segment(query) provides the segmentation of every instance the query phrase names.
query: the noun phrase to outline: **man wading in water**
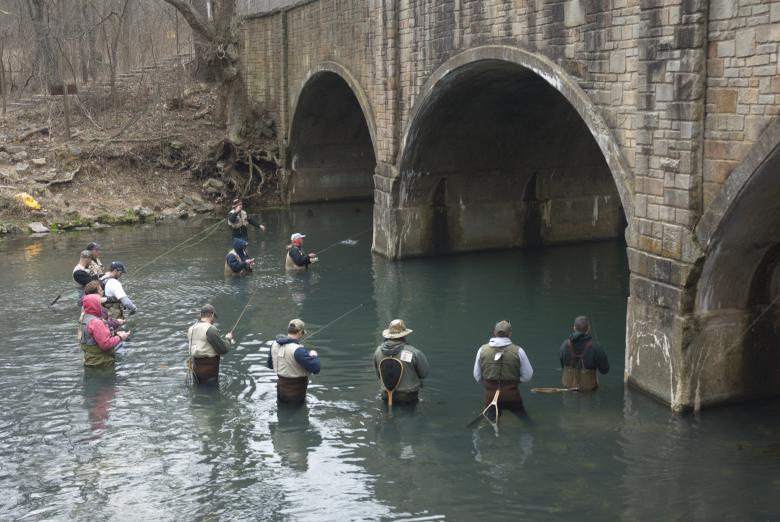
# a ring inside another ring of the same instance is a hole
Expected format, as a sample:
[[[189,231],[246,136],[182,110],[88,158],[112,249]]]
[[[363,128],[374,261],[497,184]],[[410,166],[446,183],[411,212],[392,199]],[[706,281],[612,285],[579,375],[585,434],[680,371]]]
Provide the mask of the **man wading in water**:
[[[569,338],[560,345],[560,360],[563,371],[562,384],[564,388],[575,388],[583,392],[595,390],[598,386],[597,370],[602,374],[607,374],[609,370],[609,364],[606,352],[600,344],[591,338],[589,318],[583,316],[579,316],[574,320],[573,331]]]
[[[522,397],[518,388],[519,383],[529,382],[533,375],[533,369],[529,360],[523,349],[513,344],[511,340],[512,329],[509,321],[500,321],[494,326],[493,336],[488,343],[480,347],[477,353],[473,371],[474,379],[485,387],[484,398],[486,407],[493,401],[496,392],[500,390],[497,408],[499,414],[502,409],[507,409],[520,415],[525,415]]]
[[[387,383],[381,372],[382,361],[388,358],[395,359],[401,363],[403,369],[400,373],[400,380],[394,382],[393,395],[393,403],[399,403],[414,404],[418,402],[419,391],[422,386],[422,381],[427,375],[429,371],[429,364],[425,355],[418,349],[406,343],[406,336],[414,331],[407,328],[402,319],[395,319],[389,324],[388,328],[383,331],[382,335],[385,340],[376,350],[374,354],[374,365],[377,376],[383,384],[382,389],[382,399],[388,401]]]
[[[317,262],[318,259],[315,253],[303,254],[302,250],[303,240],[306,236],[299,233],[293,233],[290,240],[291,244],[287,246],[288,251],[285,260],[285,269],[288,271],[292,271],[307,270],[309,265]]]
[[[233,248],[226,256],[226,260],[224,270],[225,276],[245,276],[253,271],[254,258],[249,258],[245,248],[249,245],[246,240],[239,238],[235,238],[233,242]]]
[[[133,313],[137,311],[136,307],[126,294],[120,281],[119,280],[122,274],[126,272],[125,266],[120,261],[113,261],[110,266],[110,271],[101,278],[105,292],[106,302],[106,307],[111,318],[116,319],[124,319],[124,310],[126,309]]]
[[[277,400],[284,403],[304,403],[310,374],[319,374],[321,367],[320,358],[315,350],[307,350],[300,342],[305,334],[305,323],[299,319],[294,319],[289,322],[286,336],[279,336],[272,345],[268,357],[267,366],[277,372]]]
[[[101,298],[99,294],[90,294],[83,297],[83,313],[80,323],[80,347],[83,353],[84,365],[90,367],[106,367],[115,365],[116,356],[115,348],[129,337],[129,332],[120,331],[112,335],[108,325],[101,317]]]
[[[232,237],[235,238],[248,239],[248,230],[247,225],[252,225],[265,232],[265,226],[257,222],[252,218],[247,215],[246,211],[243,210],[242,201],[236,198],[233,202],[233,208],[228,212],[227,221],[232,230]]]
[[[230,332],[222,338],[213,323],[217,316],[215,309],[211,304],[204,304],[200,312],[200,320],[189,328],[187,335],[189,346],[189,367],[197,383],[208,384],[217,383],[219,375],[220,357],[228,352],[234,338]]]

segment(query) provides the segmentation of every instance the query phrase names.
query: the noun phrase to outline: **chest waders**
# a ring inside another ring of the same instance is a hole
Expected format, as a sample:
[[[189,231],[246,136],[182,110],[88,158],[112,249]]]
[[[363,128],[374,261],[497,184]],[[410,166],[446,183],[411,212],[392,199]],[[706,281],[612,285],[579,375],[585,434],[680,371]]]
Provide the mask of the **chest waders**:
[[[563,367],[562,384],[564,388],[574,388],[584,392],[592,391],[598,388],[598,381],[596,369],[588,369],[584,368],[584,359],[588,351],[592,347],[593,341],[589,340],[581,352],[577,354],[574,349],[572,342],[569,339],[567,342],[571,365]]]
[[[89,314],[85,314],[82,320],[81,326],[80,347],[83,353],[83,361],[85,366],[92,367],[106,367],[115,365],[116,356],[114,348],[106,351],[101,350],[94,338],[89,334],[88,329],[90,323],[95,320],[103,320],[95,316]]]

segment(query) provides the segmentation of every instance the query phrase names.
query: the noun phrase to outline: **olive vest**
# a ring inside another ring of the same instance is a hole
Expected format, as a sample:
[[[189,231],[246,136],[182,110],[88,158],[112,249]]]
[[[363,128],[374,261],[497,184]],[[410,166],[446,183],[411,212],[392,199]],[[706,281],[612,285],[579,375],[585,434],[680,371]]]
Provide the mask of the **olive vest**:
[[[375,353],[374,359],[375,367],[378,368],[381,361],[386,358],[392,358],[400,361],[403,366],[403,372],[400,381],[394,391],[402,393],[409,393],[418,392],[422,386],[421,382],[414,364],[414,352],[405,348],[400,351],[397,355],[384,355],[381,350],[381,344]],[[385,393],[384,385],[380,390]]]
[[[567,343],[570,356],[571,366],[566,366],[563,368],[562,381],[562,386],[566,388],[576,388],[580,391],[586,392],[595,390],[598,386],[598,381],[596,369],[587,369],[583,367],[585,355],[592,346],[592,340],[589,340],[583,349],[580,353],[575,353],[571,339]]]
[[[243,210],[242,210],[237,214],[237,218],[235,222],[231,222],[228,218],[227,221],[228,225],[234,229],[239,229],[248,225],[248,217],[247,213]]]
[[[190,327],[188,331],[189,352],[189,356],[194,358],[211,357],[219,356],[219,355],[207,340],[207,332],[212,325],[204,321],[199,321]]]
[[[294,353],[301,345],[295,342],[282,345],[274,342],[271,348],[273,366],[277,374],[282,377],[293,378],[307,377],[311,374],[297,363],[294,357]]]
[[[96,367],[114,365],[116,357],[115,351],[113,348],[107,351],[101,350],[94,338],[89,334],[88,329],[89,324],[93,321],[102,319],[90,314],[85,314],[81,320],[81,326],[80,345],[83,355],[84,365],[90,367]]]
[[[519,348],[513,344],[498,348],[485,344],[480,349],[480,367],[483,380],[500,381],[506,383],[515,382],[519,382],[520,374],[520,363]]]

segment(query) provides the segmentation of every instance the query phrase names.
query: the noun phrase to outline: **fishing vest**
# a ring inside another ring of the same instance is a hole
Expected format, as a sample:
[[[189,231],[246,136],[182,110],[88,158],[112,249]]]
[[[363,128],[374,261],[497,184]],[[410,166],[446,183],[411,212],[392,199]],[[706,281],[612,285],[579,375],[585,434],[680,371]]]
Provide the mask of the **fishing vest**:
[[[290,254],[293,248],[298,248],[293,245],[288,251],[285,257],[285,269],[288,271],[301,271],[307,269],[307,265],[301,266],[297,265],[293,260]]]
[[[220,356],[207,340],[207,332],[212,325],[204,321],[199,321],[190,327],[188,331],[189,351],[189,356],[194,358],[211,357]]]
[[[103,304],[107,311],[108,315],[111,319],[124,319],[124,307],[119,299],[115,297],[105,295],[106,300]],[[105,274],[100,280],[104,290],[107,282],[112,278]]]
[[[247,267],[243,269],[238,272],[234,272],[227,261],[227,257],[231,255],[235,256],[236,258],[240,260],[240,257],[234,248],[227,254],[225,262],[224,271],[226,276],[241,276],[251,272],[251,268]]]
[[[567,344],[569,353],[571,366],[566,366],[563,368],[562,381],[562,386],[566,388],[576,388],[580,391],[586,392],[595,390],[598,386],[598,379],[596,369],[588,369],[584,368],[584,358],[590,348],[592,347],[593,341],[589,340],[583,349],[578,355],[575,351],[571,340],[567,340]]]
[[[403,372],[399,383],[394,392],[397,393],[415,393],[419,391],[422,386],[414,364],[414,351],[410,350],[411,346],[407,345],[396,355],[383,355],[380,345],[376,352],[374,358],[375,366],[379,371],[379,365],[382,360],[386,358],[392,358],[400,361],[403,366]],[[384,395],[384,387],[382,389]]]
[[[81,320],[81,324],[80,347],[83,353],[83,361],[85,366],[92,367],[108,366],[115,364],[116,354],[113,348],[107,351],[101,350],[94,338],[89,334],[88,329],[90,323],[95,320],[103,320],[91,314],[84,314]]]
[[[297,343],[288,343],[284,345],[280,345],[275,341],[271,348],[273,366],[276,371],[277,375],[288,378],[294,378],[307,377],[312,374],[298,364],[294,357],[294,353],[301,345]]]
[[[237,230],[248,225],[248,217],[247,213],[243,210],[239,211],[241,212],[236,213],[238,219],[234,222],[231,222],[229,218],[227,218],[227,222],[230,227]]]
[[[88,271],[101,277],[104,273],[104,268],[100,260],[93,258],[90,263],[89,268],[88,266]]]
[[[520,374],[520,363],[519,348],[513,344],[498,348],[485,344],[480,349],[480,367],[483,380],[501,381],[508,383],[515,383],[519,382]],[[498,354],[502,354],[497,359]]]

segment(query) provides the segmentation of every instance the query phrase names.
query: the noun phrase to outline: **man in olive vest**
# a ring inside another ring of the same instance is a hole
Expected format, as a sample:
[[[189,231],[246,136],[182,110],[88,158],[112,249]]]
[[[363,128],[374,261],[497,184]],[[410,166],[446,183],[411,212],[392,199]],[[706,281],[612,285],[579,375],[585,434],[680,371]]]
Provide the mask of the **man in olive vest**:
[[[268,358],[267,366],[277,372],[277,397],[280,402],[291,403],[304,403],[310,374],[319,374],[321,367],[320,358],[315,350],[308,350],[300,343],[305,333],[305,323],[299,319],[292,319],[288,325],[286,336],[279,336],[272,345]]]
[[[228,212],[227,221],[232,230],[232,237],[237,238],[248,239],[248,230],[247,225],[252,225],[265,232],[265,226],[257,222],[252,218],[247,215],[246,211],[243,210],[243,205],[241,199],[235,199],[233,202],[233,208]]]
[[[484,399],[486,406],[492,402],[496,392],[500,390],[498,402],[498,410],[507,409],[520,414],[524,413],[523,401],[518,388],[519,383],[529,382],[533,375],[533,368],[524,350],[511,342],[512,327],[508,321],[502,320],[495,325],[492,338],[478,350],[473,371],[474,379],[485,387]]]
[[[213,324],[217,316],[215,309],[211,304],[204,304],[201,309],[199,321],[190,327],[187,333],[189,349],[189,367],[197,383],[212,384],[217,383],[219,375],[220,357],[228,352],[234,338],[230,332],[223,337],[220,336],[219,332]]]
[[[406,327],[404,321],[400,319],[394,319],[382,333],[385,342],[378,346],[374,354],[374,365],[377,377],[382,380],[380,373],[380,363],[387,358],[399,360],[403,367],[400,380],[393,392],[393,402],[398,403],[415,404],[418,400],[419,391],[422,386],[422,381],[427,375],[429,371],[429,364],[425,355],[419,350],[406,342],[406,336],[414,331]],[[383,384],[382,389],[382,399],[387,402],[387,391]]]
[[[84,365],[90,367],[103,367],[114,366],[116,357],[115,348],[129,337],[129,332],[119,331],[113,336],[108,326],[101,316],[101,297],[97,294],[84,295],[82,302],[83,306],[83,314],[80,320],[80,347],[83,353]]]
[[[609,364],[607,354],[601,345],[591,337],[589,318],[585,316],[577,316],[574,322],[573,333],[562,344],[559,349],[561,366],[563,371],[562,380],[562,386],[566,388],[575,388],[583,392],[595,390],[598,386],[597,370],[602,374],[607,374],[609,370]]]

